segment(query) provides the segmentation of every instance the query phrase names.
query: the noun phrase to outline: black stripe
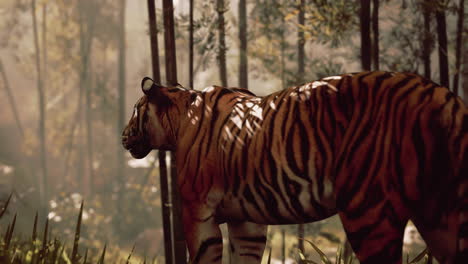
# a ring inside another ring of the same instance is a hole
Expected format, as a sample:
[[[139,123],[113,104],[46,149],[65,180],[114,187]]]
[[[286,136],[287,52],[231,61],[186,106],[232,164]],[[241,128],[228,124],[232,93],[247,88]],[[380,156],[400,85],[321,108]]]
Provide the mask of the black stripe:
[[[242,212],[244,216],[244,220],[248,221],[252,220],[252,218],[248,212],[245,206],[244,199],[240,199],[240,204]]]
[[[303,178],[305,177],[304,173],[301,171],[297,164],[294,156],[295,152],[293,146],[295,140],[299,140],[294,137],[295,135],[296,125],[292,125],[290,129],[287,131],[286,138],[286,153],[287,165],[292,171],[295,175],[300,177]]]
[[[254,206],[256,208],[256,212],[261,215],[264,219],[267,219],[266,215],[262,212],[261,208],[257,202],[255,198],[251,189],[250,185],[246,185],[244,188],[243,196],[247,202]]]
[[[301,188],[300,184],[294,181],[289,178],[285,171],[283,171],[283,184],[289,199],[295,215],[298,220],[303,220],[307,218],[307,216],[301,203],[300,204],[299,195]]]
[[[246,257],[250,257],[254,258],[258,260],[261,260],[261,256],[257,254],[251,253],[241,253],[240,256]]]
[[[204,241],[203,242],[200,246],[194,259],[194,264],[199,263],[200,260],[210,247],[220,244],[222,245],[222,238],[216,237],[212,238],[210,238]]]
[[[225,95],[232,93],[233,92],[226,89],[221,89],[217,94],[213,104],[212,115],[211,121],[207,131],[208,133],[207,138],[211,139],[213,135],[214,128],[218,119],[219,114],[220,114],[218,109],[217,108],[219,102],[221,98]],[[205,153],[203,154],[207,155],[209,148],[207,147],[205,149]],[[210,96],[210,102],[212,97],[217,93],[212,93],[214,94]]]
[[[269,185],[265,182],[263,182],[259,179],[263,177],[262,176],[257,169],[256,171],[255,169],[256,174],[254,176],[254,185],[258,192],[262,197],[262,200],[264,204],[266,211],[265,213],[269,213],[272,217],[274,219],[270,219],[270,221],[277,221],[281,223],[282,222],[287,220],[280,214],[279,209],[279,203],[280,203],[276,198],[274,194],[274,192],[269,190],[274,188],[269,188],[265,185]],[[271,175],[271,177],[276,177],[276,175]]]
[[[248,236],[241,236],[239,237],[235,237],[235,239],[236,239],[249,242],[256,243],[260,243],[265,244],[267,240],[266,236],[258,236],[254,237]]]

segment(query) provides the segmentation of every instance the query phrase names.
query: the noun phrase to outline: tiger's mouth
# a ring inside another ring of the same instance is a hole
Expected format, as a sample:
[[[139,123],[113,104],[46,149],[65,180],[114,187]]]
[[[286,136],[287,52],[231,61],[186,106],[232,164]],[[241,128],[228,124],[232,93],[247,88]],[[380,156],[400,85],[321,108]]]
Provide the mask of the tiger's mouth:
[[[145,157],[150,153],[152,149],[148,144],[144,144],[140,138],[125,136],[127,135],[123,135],[122,138],[122,144],[125,149],[129,151],[133,158],[140,159]]]

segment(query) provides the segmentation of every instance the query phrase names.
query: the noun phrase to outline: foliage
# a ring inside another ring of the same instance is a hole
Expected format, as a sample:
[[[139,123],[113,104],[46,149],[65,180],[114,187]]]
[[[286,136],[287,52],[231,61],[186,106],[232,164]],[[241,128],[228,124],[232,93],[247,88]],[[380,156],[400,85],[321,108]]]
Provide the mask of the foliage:
[[[200,71],[204,71],[214,65],[214,60],[219,54],[218,36],[217,32],[218,22],[218,12],[215,0],[211,0],[209,1],[201,1],[199,2],[195,1],[197,15],[193,21],[194,47],[196,55],[194,59],[198,59],[194,63],[194,72],[195,74]],[[176,31],[180,32],[183,30],[188,32],[189,26],[189,14],[182,14],[175,18]],[[224,9],[220,11],[226,14],[230,9],[230,1],[224,1]],[[226,35],[228,35],[230,27],[229,20],[225,19],[225,27]],[[176,38],[186,39],[187,37],[182,35],[181,33],[176,34]],[[229,49],[228,42],[224,48],[226,51]]]
[[[396,17],[391,16],[387,18],[392,25],[389,33],[383,35],[381,46],[386,47],[380,50],[382,51],[380,57],[382,68],[394,71],[415,72],[423,65],[422,58],[422,45],[424,37],[423,24],[422,9],[422,5],[409,5],[408,7],[400,9]],[[434,38],[434,32],[431,32],[430,38]],[[434,29],[433,25],[430,29]],[[413,56],[408,56],[409,53]]]
[[[100,263],[104,264],[106,259],[111,263],[115,263],[126,260],[126,263],[131,263],[131,259],[134,252],[134,246],[125,259],[121,254],[122,249],[116,248],[109,250],[106,244],[98,246],[103,250],[98,250],[93,246],[90,251],[85,245],[86,250],[81,250],[82,254],[78,253],[78,248],[85,244],[79,241],[84,239],[81,235],[82,223],[82,217],[86,215],[86,211],[83,210],[83,202],[81,202],[78,216],[73,234],[73,245],[69,247],[54,235],[53,240],[52,238],[49,225],[49,219],[46,220],[42,234],[42,237],[38,236],[38,217],[37,212],[34,221],[32,234],[26,238],[19,236],[13,236],[17,217],[16,214],[3,235],[3,239],[0,242],[0,263],[33,264],[39,263],[62,264],[73,264]],[[11,196],[0,210],[0,220],[8,206]],[[52,219],[57,225],[57,214]],[[81,197],[74,195],[75,200]],[[154,258],[150,263],[156,263]]]
[[[306,14],[306,25],[298,25],[306,34],[306,40],[310,39],[323,45],[329,45],[333,48],[335,48],[349,40],[358,30],[358,16],[355,15],[358,13],[358,6],[354,1],[338,0],[317,0],[319,1],[314,1],[309,5],[306,6],[305,14]],[[293,17],[293,14],[289,14],[286,18],[286,20]]]
[[[297,20],[298,10],[296,5],[287,1],[271,0],[257,0],[250,14],[254,26],[250,33],[249,55],[262,62],[261,67],[253,68],[261,75],[270,74],[274,76],[283,76],[286,86],[297,85],[297,79],[311,80],[331,75],[341,74],[344,66],[336,60],[336,54],[328,54],[324,56],[310,56],[305,60],[306,76],[297,77],[297,45],[291,35],[299,31],[304,31],[307,46],[309,50],[324,49],[320,46],[335,48],[349,40],[356,30],[357,17],[355,16],[356,8],[351,1],[314,1],[306,6],[306,18],[305,25],[298,25]]]
[[[83,221],[84,225],[81,236],[81,241],[87,248],[102,248],[105,241],[133,241],[138,234],[151,227],[155,228],[160,226],[160,202],[158,189],[150,182],[141,183],[129,181],[125,186],[123,204],[118,205],[121,212],[125,215],[117,216],[118,209],[116,203],[118,189],[106,189],[96,195],[90,196],[87,202],[87,206],[83,211]],[[57,228],[57,235],[61,235],[68,240],[73,238],[73,232],[69,227],[74,220],[73,211],[79,208],[81,200],[83,199],[82,195],[78,193],[60,193],[50,201],[50,211],[48,217],[54,224]],[[117,235],[115,230],[122,230]]]
[[[335,260],[333,261],[321,250],[310,240],[304,239],[305,242],[312,247],[319,256],[321,260],[321,263],[326,264],[351,264],[356,262],[359,263],[356,256],[352,255],[348,256],[344,256],[342,248],[337,249]],[[406,264],[428,264],[430,259],[429,253],[427,249],[424,249],[420,254],[410,261],[408,255],[406,259]],[[319,264],[314,261],[307,258],[304,252],[299,251],[297,254],[297,262],[300,264]]]
[[[38,139],[36,131],[36,96],[34,87],[30,87],[35,77],[31,39],[30,0],[7,0],[0,3],[0,47],[6,51],[0,55],[6,58],[8,73],[14,73],[10,79],[17,96],[21,95],[21,109],[26,128],[25,137],[16,146],[25,159],[15,169],[14,184],[19,193],[8,200],[14,205],[15,196],[26,209],[27,213],[19,211],[17,218],[0,209],[1,227],[3,241],[0,246],[0,256],[29,259],[33,263],[43,257],[70,259],[75,232],[76,216],[82,200],[87,200],[83,210],[79,244],[83,248],[89,248],[87,258],[97,262],[104,254],[109,257],[118,256],[121,249],[112,245],[130,247],[136,236],[147,228],[160,228],[158,176],[153,169],[143,170],[126,167],[128,177],[124,189],[119,189],[114,179],[116,174],[115,153],[121,149],[118,139],[121,132],[116,130],[117,104],[117,39],[120,22],[118,18],[118,1],[104,0],[59,1],[37,0],[41,56],[47,53],[46,92],[47,105],[46,114],[48,160],[50,165],[51,199],[47,218],[50,222],[47,238],[24,239],[15,234],[30,229],[35,208],[40,208],[35,173],[38,157]],[[311,80],[342,73],[358,62],[358,6],[355,1],[335,0],[307,1],[305,26],[297,23],[297,1],[273,0],[248,0],[248,40],[250,79],[283,79],[285,86],[297,85],[297,31],[304,31],[306,38],[306,75],[302,79]],[[422,20],[421,3],[428,3],[432,11],[443,9],[449,14],[455,14],[457,1],[436,1],[407,0],[403,1],[382,1],[380,44],[381,62],[385,70],[418,72],[421,67]],[[215,0],[195,2],[195,73],[205,70],[209,73],[217,68],[214,61],[218,53],[217,36],[217,13]],[[91,92],[90,109],[94,151],[92,164],[88,164],[85,151],[86,143],[84,96],[86,88]],[[237,44],[235,8],[225,7],[226,16],[226,34],[229,48]],[[83,55],[81,49],[83,34],[88,42],[92,38],[87,86],[80,88]],[[325,232],[321,223],[306,225],[306,234],[325,237],[336,244],[340,240],[334,234]],[[176,36],[185,46],[188,16],[180,13],[176,18]],[[142,74],[147,73],[148,65],[130,56],[128,68],[143,68]],[[163,20],[160,8],[157,12],[159,32],[163,31]],[[47,17],[46,32],[42,32],[43,9]],[[119,193],[124,193],[123,204],[116,205],[116,198]],[[227,63],[237,67],[237,59],[230,56]],[[132,55],[130,47],[135,41],[130,36],[127,40],[128,49]],[[85,182],[90,167],[95,177]],[[132,85],[141,76],[128,76]],[[289,226],[288,233],[295,234],[296,226]],[[10,226],[5,230],[6,220],[11,217]],[[39,218],[34,226],[46,224]],[[184,55],[187,51],[183,47],[178,54]],[[230,55],[237,55],[235,49],[230,49]],[[2,133],[10,141],[14,136]],[[118,207],[122,207],[122,215],[117,215]],[[82,261],[87,253],[81,249]],[[138,42],[135,46],[139,49],[144,45]]]

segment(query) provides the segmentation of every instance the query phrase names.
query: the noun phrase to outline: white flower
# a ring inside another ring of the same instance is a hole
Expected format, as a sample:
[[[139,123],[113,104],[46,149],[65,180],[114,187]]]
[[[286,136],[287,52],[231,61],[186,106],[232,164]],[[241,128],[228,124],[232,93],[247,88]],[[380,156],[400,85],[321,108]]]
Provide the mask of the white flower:
[[[82,195],[79,193],[72,193],[71,195],[71,199],[76,203],[80,203],[82,199]]]
[[[49,212],[48,217],[48,219],[50,219],[54,218],[57,214],[56,213],[52,211],[53,212]]]
[[[83,211],[82,218],[84,220],[90,219],[89,218],[89,214],[85,211]]]
[[[57,207],[57,202],[53,200],[50,200],[49,203],[51,208],[53,209]]]

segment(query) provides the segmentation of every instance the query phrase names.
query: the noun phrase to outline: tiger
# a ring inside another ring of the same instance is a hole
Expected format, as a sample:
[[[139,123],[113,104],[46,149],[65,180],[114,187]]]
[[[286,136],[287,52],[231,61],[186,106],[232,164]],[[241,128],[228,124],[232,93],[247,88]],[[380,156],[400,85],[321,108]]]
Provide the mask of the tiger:
[[[297,224],[318,221],[338,214],[353,250],[360,263],[402,263],[402,244],[405,226],[410,219],[420,232],[433,256],[441,263],[468,263],[468,110],[465,104],[447,88],[416,74],[377,71],[353,73],[327,77],[264,96],[257,96],[246,89],[210,86],[201,91],[161,85],[146,76],[140,84],[144,94],[135,104],[132,116],[122,135],[122,144],[134,158],[143,158],[153,149],[176,151],[177,182],[181,196],[183,227],[191,263],[222,263],[223,240],[219,225],[227,222],[230,263],[256,264],[261,263],[266,241],[267,225]]]

